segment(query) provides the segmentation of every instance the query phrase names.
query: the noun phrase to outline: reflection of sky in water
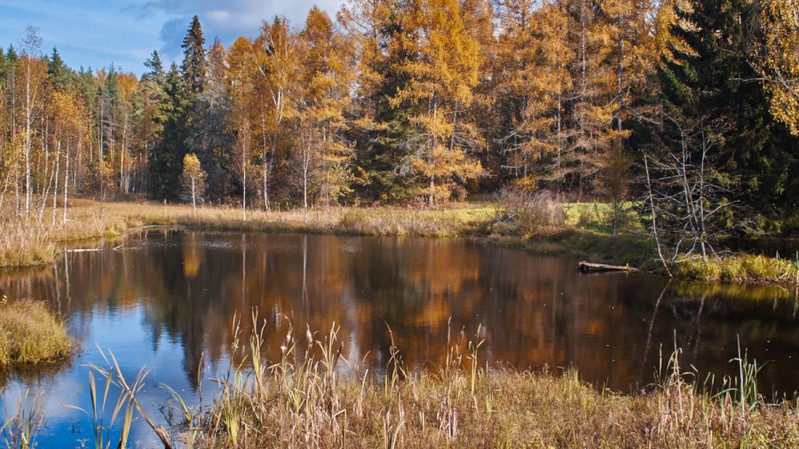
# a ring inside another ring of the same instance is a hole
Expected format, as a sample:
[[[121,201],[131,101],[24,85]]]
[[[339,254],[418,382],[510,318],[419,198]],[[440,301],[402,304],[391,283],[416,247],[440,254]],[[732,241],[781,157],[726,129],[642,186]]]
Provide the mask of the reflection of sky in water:
[[[24,401],[28,390],[28,402],[32,401],[34,395],[41,392],[44,403],[45,425],[36,438],[39,448],[80,447],[83,439],[87,447],[93,447],[94,436],[90,416],[92,412],[89,385],[90,364],[106,369],[108,365],[100,349],[110,361],[110,354],[114,355],[126,380],[131,384],[142,368],[151,369],[137,398],[156,422],[165,424],[165,419],[159,410],[165,403],[168,394],[157,384],[167,384],[191,402],[194,395],[184,372],[179,367],[183,359],[183,349],[179,341],[171,341],[168,335],[162,334],[155,349],[152,344],[151,332],[146,324],[142,305],[130,308],[109,310],[95,310],[90,317],[73,317],[84,322],[80,326],[84,331],[81,352],[75,357],[71,368],[62,370],[58,374],[28,382],[13,380],[8,383],[0,399],[0,408],[5,418],[16,411],[20,398]],[[134,447],[157,447],[158,441],[148,426],[137,414],[132,429],[130,441],[134,443]],[[105,408],[108,423],[119,396],[119,390],[112,386]],[[95,372],[95,380],[98,390],[104,389],[105,381],[100,374]],[[217,385],[206,379],[212,376],[207,374],[204,388],[209,392]],[[113,429],[112,438],[118,438],[118,429]],[[77,411],[69,406],[83,408],[87,413]],[[123,416],[118,416],[115,423],[120,423]]]
[[[156,384],[168,384],[194,405],[199,400],[193,389],[201,353],[210,366],[202,376],[206,406],[219,387],[208,379],[227,369],[233,317],[237,315],[246,331],[253,307],[267,320],[263,360],[277,361],[289,324],[293,325],[299,356],[304,354],[306,324],[323,339],[334,321],[340,327],[343,355],[348,364],[381,376],[389,359],[390,326],[407,368],[438,369],[447,354],[447,341],[485,340],[479,351],[480,363],[501,363],[521,369],[576,366],[583,380],[629,392],[652,382],[661,348],[668,359],[676,335],[683,352],[682,366],[695,365],[702,373],[735,374],[736,338],[761,363],[769,359],[760,376],[763,391],[797,389],[799,381],[794,375],[799,368],[799,326],[795,293],[786,289],[672,282],[654,276],[614,274],[588,276],[576,274],[574,259],[532,256],[517,250],[484,245],[465,239],[388,238],[181,232],[147,232],[127,240],[122,250],[70,255],[50,270],[0,276],[0,291],[12,298],[28,297],[44,299],[68,318],[71,333],[81,339],[82,349],[71,365],[43,373],[14,375],[0,397],[0,411],[13,412],[26,389],[44,392],[46,424],[38,439],[39,447],[79,447],[83,438],[93,447],[93,433],[89,416],[63,406],[70,403],[90,411],[87,363],[107,367],[98,347],[115,355],[130,383],[144,366],[152,369],[138,398],[154,420],[165,422],[160,410],[170,395]],[[158,447],[152,431],[137,417],[131,441],[142,440],[136,447]],[[118,396],[115,391],[105,409],[109,417]],[[346,363],[339,363],[338,370],[347,376]]]

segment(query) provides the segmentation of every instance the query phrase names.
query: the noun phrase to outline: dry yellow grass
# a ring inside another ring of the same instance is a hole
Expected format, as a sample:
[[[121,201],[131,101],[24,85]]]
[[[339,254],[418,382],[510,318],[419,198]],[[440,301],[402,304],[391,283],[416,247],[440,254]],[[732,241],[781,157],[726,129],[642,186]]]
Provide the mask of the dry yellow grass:
[[[7,303],[4,297],[0,309],[0,368],[10,365],[33,364],[61,359],[68,356],[71,352],[73,344],[66,331],[64,324],[41,302],[30,300],[21,300]]]
[[[471,233],[493,216],[493,206],[473,203],[458,203],[439,209],[427,210],[387,207],[369,209],[349,207],[320,208],[309,211],[307,222],[302,210],[280,211],[248,211],[244,222],[241,209],[223,206],[198,208],[195,212],[190,206],[150,203],[128,203],[114,202],[104,203],[87,200],[70,201],[66,223],[61,221],[62,210],[58,210],[55,222],[48,211],[42,223],[15,218],[13,211],[4,211],[0,222],[0,268],[46,265],[54,261],[60,246],[67,242],[116,237],[133,227],[148,225],[184,225],[200,229],[282,232],[345,233],[376,235],[450,236]]]
[[[335,325],[328,334],[306,332],[308,351],[299,352],[291,330],[281,344],[282,358],[272,363],[261,358],[264,341],[254,312],[249,338],[236,338],[232,348],[234,359],[245,360],[219,379],[220,390],[210,408],[189,407],[173,389],[165,388],[171,395],[173,431],[167,432],[149,418],[153,410],[146,410],[136,397],[147,373],[143,370],[132,383],[125,382],[115,358],[107,371],[94,366],[92,373],[123,386],[119,401],[127,406],[121,431],[95,434],[97,446],[124,442],[135,410],[153,430],[166,447],[223,448],[320,447],[388,448],[471,447],[592,448],[799,447],[799,408],[796,402],[767,403],[751,388],[758,370],[743,359],[740,366],[745,379],[732,381],[721,394],[708,393],[685,380],[676,351],[666,364],[666,371],[646,393],[623,395],[598,389],[581,381],[576,371],[535,373],[483,368],[478,344],[455,344],[450,346],[444,367],[434,372],[409,373],[403,369],[400,350],[392,346],[385,371],[377,374],[354,367],[341,370],[347,362],[340,357],[342,347]],[[239,323],[234,323],[233,334],[241,336]]]
[[[715,396],[685,382],[675,357],[669,363],[672,371],[647,394],[623,395],[602,391],[580,381],[577,372],[570,370],[562,374],[521,372],[507,369],[487,370],[479,367],[479,350],[471,344],[465,353],[452,346],[446,366],[439,371],[408,374],[389,361],[385,375],[360,374],[342,377],[337,370],[339,345],[335,330],[326,335],[312,334],[316,357],[306,354],[297,358],[292,339],[286,339],[283,359],[270,367],[256,359],[254,371],[234,371],[221,383],[223,389],[209,413],[188,412],[189,430],[182,435],[190,446],[205,448],[228,447],[248,448],[285,447],[537,447],[629,448],[722,447],[799,447],[799,424],[795,403],[767,404],[760,399],[740,396],[734,388]],[[258,354],[263,340],[253,333],[246,351]]]

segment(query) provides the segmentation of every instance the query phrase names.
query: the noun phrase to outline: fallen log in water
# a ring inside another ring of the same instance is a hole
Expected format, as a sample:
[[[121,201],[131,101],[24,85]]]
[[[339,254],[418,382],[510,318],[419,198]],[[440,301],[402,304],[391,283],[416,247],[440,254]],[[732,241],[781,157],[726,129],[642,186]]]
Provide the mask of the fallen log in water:
[[[75,249],[64,249],[63,252],[68,253],[75,253],[94,252],[99,252],[103,250],[100,248],[77,248]]]
[[[615,272],[619,271],[626,272],[637,272],[639,269],[632,267],[628,266],[608,265],[606,264],[592,263],[582,261],[578,263],[578,270],[582,273],[592,273]]]

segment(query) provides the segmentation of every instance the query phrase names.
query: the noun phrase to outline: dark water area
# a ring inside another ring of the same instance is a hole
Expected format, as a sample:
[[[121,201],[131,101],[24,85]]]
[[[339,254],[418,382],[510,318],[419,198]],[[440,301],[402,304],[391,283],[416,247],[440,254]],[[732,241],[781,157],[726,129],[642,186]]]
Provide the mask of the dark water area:
[[[636,274],[579,275],[574,259],[536,256],[467,239],[446,239],[243,234],[148,230],[128,239],[122,247],[105,246],[101,252],[69,253],[54,267],[41,271],[0,274],[0,292],[12,300],[26,297],[43,299],[63,316],[81,348],[71,361],[38,370],[6,373],[1,378],[0,412],[4,418],[15,412],[26,391],[43,394],[46,422],[37,439],[39,447],[93,447],[93,429],[89,415],[72,408],[79,407],[91,412],[88,382],[90,364],[108,367],[103,355],[114,354],[126,378],[133,379],[142,367],[151,369],[139,398],[151,415],[164,422],[161,410],[170,395],[157,385],[162,382],[178,391],[191,404],[197,405],[202,391],[206,405],[219,387],[213,378],[224,378],[230,363],[234,316],[246,327],[254,309],[266,324],[265,358],[276,361],[290,322],[301,342],[307,327],[324,335],[336,324],[348,363],[380,374],[388,362],[392,330],[407,368],[438,370],[446,356],[448,338],[483,341],[479,355],[482,363],[532,370],[577,367],[582,380],[617,391],[634,392],[655,382],[659,363],[664,365],[676,345],[680,350],[683,370],[695,370],[700,381],[711,373],[720,385],[722,377],[737,375],[738,344],[763,366],[759,376],[760,390],[770,397],[791,396],[799,387],[799,306],[795,289],[666,281],[660,277]],[[153,434],[140,419],[134,424],[134,447],[152,447]],[[106,411],[109,416],[117,396],[112,397]],[[207,366],[198,373],[201,358]]]

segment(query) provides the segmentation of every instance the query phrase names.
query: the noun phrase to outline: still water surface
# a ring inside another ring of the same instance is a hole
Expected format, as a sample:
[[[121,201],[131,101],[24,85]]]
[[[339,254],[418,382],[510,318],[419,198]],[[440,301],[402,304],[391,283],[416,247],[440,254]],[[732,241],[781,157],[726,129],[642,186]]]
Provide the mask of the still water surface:
[[[737,342],[764,366],[759,377],[761,390],[769,394],[799,391],[799,307],[794,289],[673,282],[655,276],[618,274],[579,275],[574,259],[535,256],[466,239],[445,239],[244,234],[149,230],[129,238],[121,248],[106,245],[101,252],[70,253],[53,268],[40,272],[0,274],[0,292],[12,300],[23,297],[43,298],[62,314],[82,348],[70,362],[32,372],[8,373],[1,378],[0,413],[10,416],[26,393],[44,392],[46,424],[38,436],[39,447],[93,447],[93,430],[89,416],[68,406],[91,410],[88,386],[89,364],[107,367],[102,354],[114,354],[127,378],[133,379],[143,366],[151,370],[140,398],[151,414],[163,421],[161,409],[169,395],[156,384],[168,384],[196,406],[203,394],[206,405],[218,387],[212,379],[224,376],[229,365],[234,315],[248,322],[254,308],[267,323],[265,357],[276,361],[290,322],[301,338],[307,328],[325,334],[335,321],[348,363],[379,373],[386,365],[390,346],[389,325],[407,367],[436,370],[446,355],[448,335],[483,341],[480,355],[485,362],[525,369],[577,367],[583,380],[619,391],[632,392],[654,382],[659,361],[665,362],[675,345],[681,349],[683,368],[693,366],[701,380],[710,373],[718,378],[736,373]],[[153,444],[151,433],[139,419],[132,438],[143,448]],[[207,366],[198,373],[201,358]]]

